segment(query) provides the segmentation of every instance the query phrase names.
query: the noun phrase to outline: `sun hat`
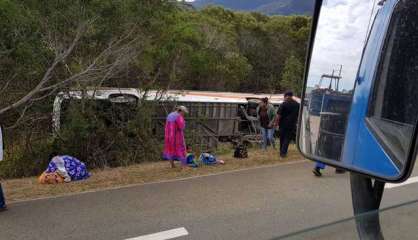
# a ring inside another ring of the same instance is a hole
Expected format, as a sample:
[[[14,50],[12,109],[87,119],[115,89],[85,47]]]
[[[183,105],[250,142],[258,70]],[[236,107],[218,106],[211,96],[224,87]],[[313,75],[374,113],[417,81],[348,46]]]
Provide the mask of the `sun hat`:
[[[179,111],[181,111],[185,113],[189,113],[188,109],[186,108],[188,107],[182,106],[177,106],[176,110],[177,109]]]

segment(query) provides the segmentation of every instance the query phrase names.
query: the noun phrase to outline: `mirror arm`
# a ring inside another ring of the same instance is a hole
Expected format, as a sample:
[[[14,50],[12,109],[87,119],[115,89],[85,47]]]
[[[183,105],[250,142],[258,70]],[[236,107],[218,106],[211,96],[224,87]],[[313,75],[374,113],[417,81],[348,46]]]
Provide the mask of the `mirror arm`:
[[[378,210],[380,206],[381,201],[384,190],[385,183],[377,180],[375,180],[373,185],[372,179],[368,177],[359,174],[351,173],[350,177],[352,200],[353,207],[359,239],[370,239],[383,240],[384,238],[381,230],[379,218],[379,214]]]

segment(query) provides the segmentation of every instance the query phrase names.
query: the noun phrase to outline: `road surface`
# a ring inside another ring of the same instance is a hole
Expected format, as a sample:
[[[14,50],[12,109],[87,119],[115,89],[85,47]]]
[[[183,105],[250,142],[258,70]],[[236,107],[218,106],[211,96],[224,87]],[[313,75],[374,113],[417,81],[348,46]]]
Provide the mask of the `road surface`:
[[[352,216],[348,174],[335,175],[331,169],[327,170],[323,178],[316,178],[310,173],[313,163],[304,161],[291,164],[247,170],[169,182],[142,185],[112,190],[101,191],[70,196],[30,201],[10,204],[10,210],[0,214],[0,239],[14,240],[49,239],[88,239],[119,240],[132,239],[136,240],[163,239],[222,239],[269,239],[295,231]],[[383,201],[383,207],[418,199],[418,184],[414,182],[410,184],[386,189]]]

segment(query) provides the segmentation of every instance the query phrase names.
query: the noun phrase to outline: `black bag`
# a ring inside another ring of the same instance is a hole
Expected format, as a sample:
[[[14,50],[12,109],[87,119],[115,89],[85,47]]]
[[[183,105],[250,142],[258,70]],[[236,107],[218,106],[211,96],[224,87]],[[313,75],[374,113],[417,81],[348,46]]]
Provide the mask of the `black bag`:
[[[248,158],[248,154],[247,147],[245,144],[239,144],[235,149],[234,154],[234,158]]]

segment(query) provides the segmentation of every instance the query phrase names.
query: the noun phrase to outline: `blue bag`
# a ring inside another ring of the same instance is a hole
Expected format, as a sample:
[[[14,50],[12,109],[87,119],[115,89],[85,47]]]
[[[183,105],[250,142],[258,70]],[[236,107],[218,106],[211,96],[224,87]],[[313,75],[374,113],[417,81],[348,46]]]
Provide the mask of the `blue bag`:
[[[200,160],[203,164],[208,165],[213,165],[217,164],[217,160],[215,156],[211,154],[207,153],[202,153],[200,156]]]

